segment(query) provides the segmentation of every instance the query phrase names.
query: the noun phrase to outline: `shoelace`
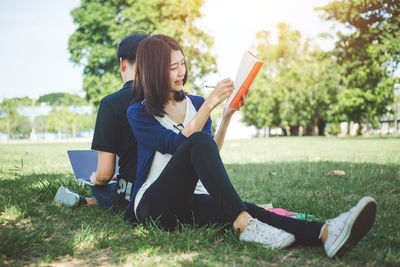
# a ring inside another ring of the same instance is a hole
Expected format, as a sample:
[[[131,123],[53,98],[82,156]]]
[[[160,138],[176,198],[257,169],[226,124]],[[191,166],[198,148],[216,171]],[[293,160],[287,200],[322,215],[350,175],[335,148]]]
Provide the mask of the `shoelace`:
[[[334,234],[335,239],[342,230],[344,226],[345,222],[351,211],[343,213],[336,218],[328,221],[329,228],[333,230],[334,229],[335,229]]]

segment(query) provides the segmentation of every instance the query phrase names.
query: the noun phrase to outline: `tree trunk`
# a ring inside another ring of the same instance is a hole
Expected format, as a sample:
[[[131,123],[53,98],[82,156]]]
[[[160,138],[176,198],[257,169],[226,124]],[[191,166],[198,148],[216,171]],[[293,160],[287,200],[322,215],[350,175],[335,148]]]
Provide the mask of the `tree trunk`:
[[[316,119],[314,119],[312,126],[312,136],[318,136],[318,123],[319,121],[317,117]]]
[[[265,127],[263,127],[263,136],[264,138],[269,137],[269,127],[267,126]]]
[[[285,126],[287,136],[291,136],[291,133],[290,126]]]
[[[10,121],[8,117],[7,122],[7,130],[8,138],[10,141],[11,137],[11,132]]]
[[[300,125],[299,128],[298,136],[303,136],[304,128],[304,127]]]
[[[321,136],[325,136],[325,129],[326,121],[322,119],[320,121],[319,119],[318,128],[318,135]]]
[[[391,134],[390,133],[390,121],[388,121],[388,126],[387,135]]]
[[[61,137],[61,128],[58,128],[58,139],[61,139],[62,135]]]
[[[75,122],[72,126],[72,138],[75,138],[76,136],[76,127]]]
[[[350,136],[351,121],[348,121],[347,124],[347,131],[346,135],[349,136]]]
[[[361,122],[358,122],[358,127],[356,133],[357,136],[361,136],[362,134],[362,127]]]

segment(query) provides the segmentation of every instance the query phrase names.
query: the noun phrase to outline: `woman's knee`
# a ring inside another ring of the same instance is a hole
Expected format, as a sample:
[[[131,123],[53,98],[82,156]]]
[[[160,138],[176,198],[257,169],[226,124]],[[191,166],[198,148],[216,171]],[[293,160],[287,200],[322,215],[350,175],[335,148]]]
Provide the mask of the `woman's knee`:
[[[214,141],[212,137],[209,133],[200,131],[201,132],[196,132],[194,133],[188,138],[191,143],[194,144],[203,143],[201,144],[208,143],[214,143]]]

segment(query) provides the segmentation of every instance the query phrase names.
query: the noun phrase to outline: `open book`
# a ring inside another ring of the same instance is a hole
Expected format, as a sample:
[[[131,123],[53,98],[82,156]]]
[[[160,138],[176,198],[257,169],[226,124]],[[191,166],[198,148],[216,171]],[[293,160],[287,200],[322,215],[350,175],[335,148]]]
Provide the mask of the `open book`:
[[[250,86],[258,73],[263,64],[263,62],[258,59],[249,51],[245,51],[241,60],[236,76],[234,84],[235,89],[231,95],[227,100],[224,106],[232,108],[238,107],[243,94],[246,95],[248,91]]]

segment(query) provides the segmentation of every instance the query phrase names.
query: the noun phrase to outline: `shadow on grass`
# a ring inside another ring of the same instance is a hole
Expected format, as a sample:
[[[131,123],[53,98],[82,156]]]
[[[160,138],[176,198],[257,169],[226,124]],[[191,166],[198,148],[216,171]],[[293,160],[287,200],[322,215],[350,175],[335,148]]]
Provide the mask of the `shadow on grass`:
[[[90,191],[88,187],[80,187],[66,173],[32,173],[14,172],[8,174],[7,179],[0,180],[0,213],[0,260],[6,264],[15,264],[53,262],[88,265],[111,264],[143,264],[154,265],[160,263],[168,265],[263,265],[273,263],[286,263],[290,258],[290,264],[331,264],[320,248],[307,248],[296,246],[287,250],[271,252],[258,245],[239,242],[236,234],[231,231],[222,232],[214,227],[200,229],[188,226],[179,231],[165,232],[154,227],[131,226],[122,221],[122,214],[114,215],[97,208],[81,207],[72,209],[56,205],[52,200],[59,186],[63,185],[80,194],[89,195]],[[378,215],[373,229],[354,250],[340,261],[344,264],[356,265],[370,263],[395,264],[400,262],[400,222],[398,212],[398,200],[400,196],[400,167],[396,165],[386,165],[367,163],[325,162],[274,162],[259,164],[228,164],[226,167],[234,185],[242,199],[256,204],[272,203],[274,207],[315,215],[321,221],[336,216],[354,205],[364,195],[372,195],[378,201]],[[345,170],[346,176],[328,175],[333,170]]]

